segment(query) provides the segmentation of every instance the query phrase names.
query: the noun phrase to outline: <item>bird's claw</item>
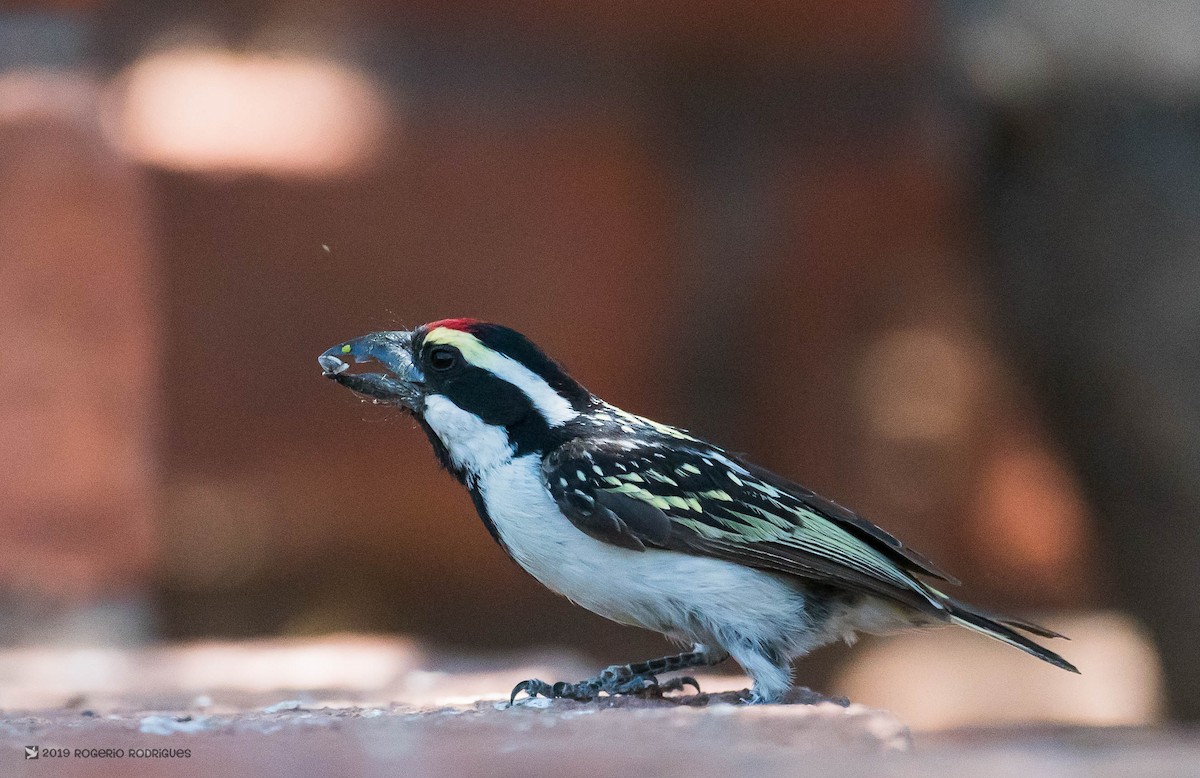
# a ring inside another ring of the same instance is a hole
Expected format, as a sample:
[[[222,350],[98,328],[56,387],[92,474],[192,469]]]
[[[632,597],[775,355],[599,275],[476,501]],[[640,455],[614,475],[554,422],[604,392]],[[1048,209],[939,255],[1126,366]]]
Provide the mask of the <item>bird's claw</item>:
[[[700,694],[700,687],[695,678],[688,676],[672,678],[661,684],[653,674],[632,674],[618,666],[608,668],[596,677],[575,683],[558,682],[551,684],[539,679],[525,680],[515,686],[510,696],[510,707],[514,704],[518,694],[524,692],[531,698],[538,697],[569,699],[584,702],[594,700],[603,692],[611,696],[623,695],[653,697],[661,697],[664,692],[679,691],[690,685]]]
[[[673,691],[681,691],[687,686],[691,686],[699,694],[701,690],[697,680],[690,676],[681,676],[669,680],[665,683],[658,685],[658,693]]]
[[[548,697],[554,697],[553,686],[539,679],[528,679],[517,684],[513,689],[511,693],[509,706],[512,707],[515,703],[516,696],[523,691],[527,693],[528,697],[532,699],[540,695]]]

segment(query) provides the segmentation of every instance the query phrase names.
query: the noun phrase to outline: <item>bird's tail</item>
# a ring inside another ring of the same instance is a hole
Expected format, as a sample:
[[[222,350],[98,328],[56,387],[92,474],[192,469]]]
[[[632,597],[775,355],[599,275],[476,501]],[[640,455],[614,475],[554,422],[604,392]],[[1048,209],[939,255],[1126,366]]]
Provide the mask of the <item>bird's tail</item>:
[[[1066,638],[1064,636],[1033,623],[1007,617],[987,613],[951,599],[947,598],[944,605],[951,622],[1002,641],[1047,662],[1070,672],[1079,673],[1077,668],[1058,654],[1045,648],[1021,634],[1018,630],[1042,637],[1051,638]]]

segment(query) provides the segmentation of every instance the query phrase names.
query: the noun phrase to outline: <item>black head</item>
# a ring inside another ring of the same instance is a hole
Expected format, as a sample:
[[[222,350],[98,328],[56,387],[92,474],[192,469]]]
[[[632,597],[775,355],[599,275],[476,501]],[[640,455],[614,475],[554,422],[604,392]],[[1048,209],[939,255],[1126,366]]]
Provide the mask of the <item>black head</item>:
[[[319,360],[326,375],[360,393],[401,406],[415,414],[438,443],[445,446],[452,460],[478,460],[483,445],[511,448],[513,452],[544,451],[562,439],[562,429],[588,407],[591,394],[522,334],[505,326],[468,319],[450,319],[431,322],[410,332],[377,332],[331,347]],[[357,362],[377,362],[385,368],[385,374],[351,374],[345,357]]]

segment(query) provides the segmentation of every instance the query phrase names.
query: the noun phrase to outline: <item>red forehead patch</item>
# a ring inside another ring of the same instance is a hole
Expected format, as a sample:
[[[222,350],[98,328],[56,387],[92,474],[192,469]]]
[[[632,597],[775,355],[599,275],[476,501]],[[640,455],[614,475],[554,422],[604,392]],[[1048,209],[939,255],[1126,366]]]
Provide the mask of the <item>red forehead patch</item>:
[[[472,318],[450,318],[431,322],[425,325],[425,331],[431,331],[437,328],[442,327],[454,330],[469,332],[482,322]]]

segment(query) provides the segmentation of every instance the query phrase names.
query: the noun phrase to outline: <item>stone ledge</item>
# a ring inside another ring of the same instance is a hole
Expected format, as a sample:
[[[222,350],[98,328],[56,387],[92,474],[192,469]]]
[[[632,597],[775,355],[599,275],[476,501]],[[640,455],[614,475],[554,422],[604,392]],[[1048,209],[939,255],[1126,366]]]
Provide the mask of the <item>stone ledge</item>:
[[[603,698],[589,703],[539,698],[507,706],[509,689],[522,678],[580,678],[597,669],[564,654],[477,661],[427,656],[402,640],[342,636],[322,639],[210,643],[129,650],[47,648],[0,651],[0,771],[1,775],[174,776],[368,776],[679,776],[740,775],[771,776],[944,775],[1001,776],[1126,774],[1187,775],[1200,763],[1200,735],[1190,730],[1045,726],[959,730],[912,735],[893,714],[796,689],[786,704],[755,706],[738,704],[746,678],[698,673],[705,694],[642,698]],[[66,749],[73,756],[23,760],[24,746]]]
[[[434,664],[406,641],[345,636],[319,640],[216,643],[137,649],[30,649],[0,652],[0,698],[8,709],[0,717],[0,766],[19,765],[32,775],[50,763],[89,775],[430,775],[525,774],[566,775],[725,774],[792,775],[802,760],[881,758],[910,748],[907,728],[890,714],[796,688],[783,705],[742,705],[744,677],[700,674],[702,689],[736,688],[732,691],[642,698],[604,697],[592,702],[523,698],[510,708],[507,693],[518,680],[529,677],[583,677],[589,670],[572,657],[544,657],[523,663],[443,661]],[[25,745],[48,749],[66,748],[73,756],[19,761]]]
[[[82,749],[122,749],[126,755],[41,759],[96,775],[158,774],[183,775],[468,775],[703,775],[720,774],[793,775],[803,760],[844,762],[857,757],[872,759],[910,747],[908,730],[890,714],[860,706],[831,703],[746,706],[725,701],[730,695],[712,695],[704,705],[668,700],[602,700],[591,703],[538,699],[509,708],[505,702],[483,701],[469,707],[417,708],[398,704],[384,708],[298,706],[293,702],[258,710],[209,713],[174,711],[46,711],[9,714],[0,723],[0,760],[17,760],[23,747]],[[135,749],[171,750],[166,758],[134,758]]]

